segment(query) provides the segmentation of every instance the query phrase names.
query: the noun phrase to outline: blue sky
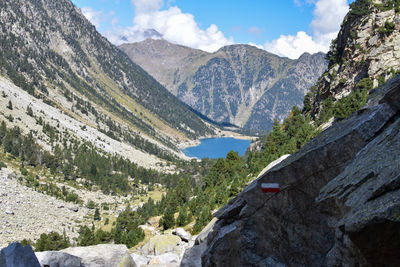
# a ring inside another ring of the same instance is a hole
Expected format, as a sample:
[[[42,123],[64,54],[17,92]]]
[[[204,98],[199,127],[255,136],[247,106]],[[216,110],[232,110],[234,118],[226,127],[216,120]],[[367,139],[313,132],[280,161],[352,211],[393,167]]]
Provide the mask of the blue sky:
[[[144,33],[149,28],[156,30],[168,41],[212,52],[225,45],[237,43],[252,44],[274,53],[292,58],[296,58],[304,52],[314,53],[320,51],[326,52],[329,47],[330,40],[336,36],[341,22],[348,10],[349,0],[207,0],[71,0],[75,5],[82,9],[83,14],[91,21],[102,34],[115,44],[140,41],[149,36]]]

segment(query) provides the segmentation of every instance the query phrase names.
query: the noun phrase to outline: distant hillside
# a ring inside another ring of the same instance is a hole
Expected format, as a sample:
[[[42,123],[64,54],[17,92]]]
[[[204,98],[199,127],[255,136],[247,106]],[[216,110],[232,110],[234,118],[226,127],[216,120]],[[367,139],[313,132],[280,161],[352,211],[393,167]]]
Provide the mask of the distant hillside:
[[[95,28],[69,0],[52,1],[48,0],[38,1],[31,0],[25,1],[0,1],[0,6],[3,14],[0,18],[0,55],[1,75],[8,77],[16,85],[35,97],[59,109],[82,122],[115,139],[128,143],[139,149],[151,154],[159,154],[156,147],[162,144],[176,150],[175,144],[181,140],[194,139],[214,132],[189,107],[177,99],[140,67],[135,64],[123,53],[98,33]]]
[[[227,122],[237,125],[253,132],[263,132],[271,129],[274,119],[283,120],[294,105],[301,106],[304,95],[326,68],[327,64],[322,53],[312,55],[304,54],[297,60],[282,58],[252,46],[246,45],[235,45],[224,47],[214,53],[210,53],[170,43],[164,40],[156,40],[148,39],[142,42],[122,45],[119,47],[136,63],[142,67],[175,95],[199,112],[218,122]]]

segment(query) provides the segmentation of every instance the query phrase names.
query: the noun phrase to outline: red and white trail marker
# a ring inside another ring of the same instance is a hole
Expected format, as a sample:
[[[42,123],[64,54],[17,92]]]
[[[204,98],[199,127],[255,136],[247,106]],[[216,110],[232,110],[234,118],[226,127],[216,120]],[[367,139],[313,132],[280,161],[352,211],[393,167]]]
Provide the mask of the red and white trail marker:
[[[280,192],[280,188],[278,183],[262,183],[261,186],[262,191],[265,193],[276,193]]]

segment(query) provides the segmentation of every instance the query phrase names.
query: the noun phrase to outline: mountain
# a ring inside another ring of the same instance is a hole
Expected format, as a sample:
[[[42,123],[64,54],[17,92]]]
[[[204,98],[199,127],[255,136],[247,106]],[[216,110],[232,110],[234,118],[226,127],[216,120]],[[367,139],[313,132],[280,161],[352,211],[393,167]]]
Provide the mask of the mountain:
[[[146,153],[166,158],[160,150],[175,156],[178,154],[176,144],[182,141],[212,134],[214,130],[195,114],[192,109],[177,99],[140,67],[133,63],[127,56],[98,33],[95,28],[69,0],[54,1],[46,0],[40,1],[1,1],[0,6],[3,13],[0,19],[1,28],[0,39],[1,43],[0,54],[1,75],[11,80],[16,86],[29,94],[27,97],[53,107],[96,131]],[[48,113],[43,112],[44,119]]]
[[[223,47],[214,53],[210,53],[170,43],[164,40],[156,40],[148,39],[139,43],[125,44],[119,46],[133,61],[142,67],[176,96],[199,112],[215,121],[234,124],[254,133],[267,131],[271,129],[274,119],[283,120],[294,105],[301,106],[303,97],[308,90],[327,67],[324,54],[320,53],[312,55],[304,54],[297,60],[282,58],[250,45],[234,45]]]
[[[374,1],[365,0],[354,2],[351,6],[351,10],[344,19],[343,24],[337,37],[332,43],[331,49],[327,56],[329,59],[329,68],[319,80],[306,97],[306,112],[310,113],[313,117],[318,118],[322,114],[327,113],[328,108],[323,103],[329,98],[334,101],[336,101],[356,90],[366,88],[370,89],[382,84],[389,79],[400,73],[400,58],[399,5],[398,1]]]
[[[0,223],[8,229],[0,232],[0,247],[12,241],[26,239],[37,240],[42,232],[56,231],[72,238],[78,237],[80,226],[93,225],[95,209],[111,219],[118,216],[117,212],[125,209],[126,203],[132,203],[151,190],[165,191],[167,187],[176,185],[181,177],[177,172],[177,164],[184,165],[188,159],[178,148],[178,144],[215,133],[215,127],[204,121],[188,106],[175,97],[140,67],[133,63],[125,54],[99,34],[94,27],[69,0],[13,0],[0,2],[0,141],[0,208],[1,212]]]

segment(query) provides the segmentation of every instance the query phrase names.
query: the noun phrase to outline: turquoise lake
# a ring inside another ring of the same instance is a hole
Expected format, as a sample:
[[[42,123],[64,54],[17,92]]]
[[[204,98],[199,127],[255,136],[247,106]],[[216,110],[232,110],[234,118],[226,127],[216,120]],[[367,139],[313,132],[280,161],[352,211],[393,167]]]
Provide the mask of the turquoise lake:
[[[249,146],[251,142],[250,140],[245,140],[228,137],[223,137],[221,138],[213,138],[201,139],[201,142],[198,146],[190,147],[183,149],[182,152],[186,155],[190,157],[195,157],[200,159],[203,158],[218,158],[225,157],[228,152],[232,150],[238,152],[241,157],[245,152]]]

